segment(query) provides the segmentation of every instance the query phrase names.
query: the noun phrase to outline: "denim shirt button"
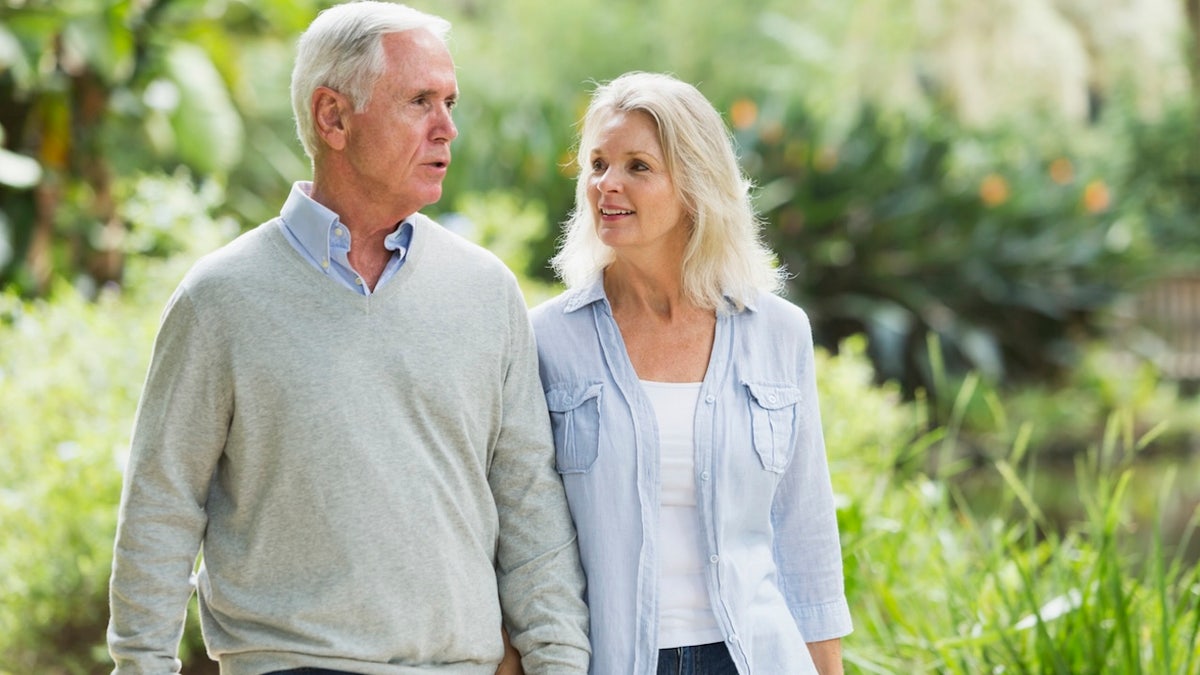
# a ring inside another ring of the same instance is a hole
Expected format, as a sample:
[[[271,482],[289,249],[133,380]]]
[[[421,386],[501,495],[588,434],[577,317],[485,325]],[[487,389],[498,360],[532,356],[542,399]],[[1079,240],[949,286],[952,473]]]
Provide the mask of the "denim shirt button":
[[[707,403],[711,404],[716,401],[715,400],[715,396],[711,394],[710,394],[705,397],[706,404]]]
[[[709,471],[705,471],[700,474],[701,481],[702,480],[708,481],[709,477]]]
[[[711,563],[716,564],[719,560],[719,556],[715,554],[712,554],[709,559]]]

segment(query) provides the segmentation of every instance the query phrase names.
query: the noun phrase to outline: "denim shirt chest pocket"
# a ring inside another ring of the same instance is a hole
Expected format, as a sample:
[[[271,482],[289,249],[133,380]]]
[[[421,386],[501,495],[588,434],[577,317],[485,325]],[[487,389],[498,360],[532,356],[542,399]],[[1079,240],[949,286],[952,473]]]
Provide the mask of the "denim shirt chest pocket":
[[[583,473],[590,471],[598,456],[600,424],[600,406],[602,383],[582,383],[569,385],[553,385],[545,391],[553,432],[557,470],[562,474]]]
[[[748,393],[753,445],[765,470],[781,474],[791,461],[795,447],[799,412],[797,408],[801,400],[801,389],[792,385],[741,381]]]

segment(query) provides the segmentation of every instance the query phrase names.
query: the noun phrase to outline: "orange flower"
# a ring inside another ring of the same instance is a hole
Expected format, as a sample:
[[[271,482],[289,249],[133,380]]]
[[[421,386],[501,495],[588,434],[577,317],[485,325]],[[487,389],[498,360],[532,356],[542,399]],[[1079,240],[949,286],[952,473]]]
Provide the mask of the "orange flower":
[[[835,169],[838,165],[839,159],[837,148],[829,146],[823,146],[817,150],[816,156],[814,158],[814,166],[819,172],[826,173]]]
[[[773,145],[781,141],[784,135],[784,129],[782,124],[776,121],[768,123],[762,128],[759,135],[761,140],[765,143]]]
[[[1059,185],[1064,185],[1072,181],[1074,177],[1073,165],[1068,159],[1059,157],[1051,163],[1049,169],[1049,173],[1052,180]]]
[[[1108,209],[1111,203],[1111,194],[1109,188],[1102,180],[1096,179],[1089,182],[1086,186],[1083,193],[1082,202],[1085,209],[1090,213],[1099,213]]]
[[[743,98],[734,102],[730,111],[731,122],[735,129],[743,130],[752,127],[757,120],[758,112],[756,104],[751,100]]]
[[[987,175],[981,182],[979,189],[979,195],[981,200],[987,207],[992,208],[1002,205],[1007,201],[1010,195],[1010,189],[1006,180],[998,174],[993,173]]]

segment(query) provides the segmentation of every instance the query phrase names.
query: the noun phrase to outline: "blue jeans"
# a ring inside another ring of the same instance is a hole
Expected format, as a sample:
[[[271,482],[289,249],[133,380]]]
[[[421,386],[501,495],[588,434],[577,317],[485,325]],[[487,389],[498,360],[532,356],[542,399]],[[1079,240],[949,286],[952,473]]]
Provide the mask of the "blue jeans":
[[[738,671],[724,643],[714,643],[706,645],[660,649],[658,663],[657,675],[737,675]]]

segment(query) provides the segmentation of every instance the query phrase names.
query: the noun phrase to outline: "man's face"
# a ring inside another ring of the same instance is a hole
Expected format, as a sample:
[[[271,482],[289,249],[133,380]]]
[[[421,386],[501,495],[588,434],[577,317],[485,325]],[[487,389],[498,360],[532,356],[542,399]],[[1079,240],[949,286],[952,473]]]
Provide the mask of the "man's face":
[[[374,199],[386,201],[396,213],[406,216],[441,198],[443,180],[450,162],[450,143],[458,134],[451,117],[451,110],[457,101],[458,91],[453,61],[444,43],[426,30],[405,31],[382,37],[387,66],[374,87],[367,107],[353,115],[345,156],[354,168],[355,178]]]

